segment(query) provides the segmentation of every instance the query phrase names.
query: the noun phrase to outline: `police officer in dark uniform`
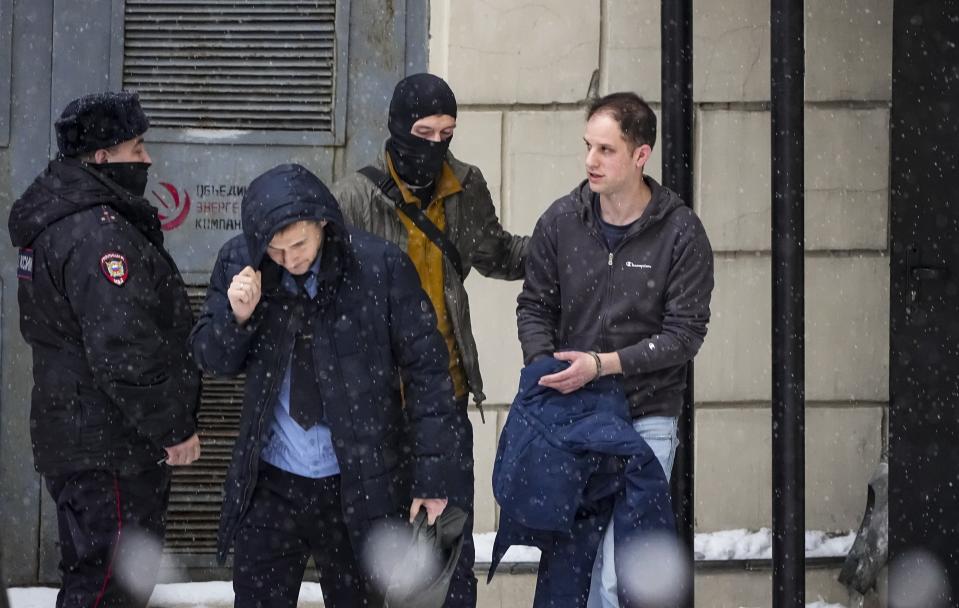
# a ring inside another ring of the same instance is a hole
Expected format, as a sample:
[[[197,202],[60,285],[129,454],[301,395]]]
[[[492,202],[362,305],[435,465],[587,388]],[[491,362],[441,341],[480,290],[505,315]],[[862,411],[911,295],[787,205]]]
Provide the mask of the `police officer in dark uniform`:
[[[188,465],[200,456],[200,444],[195,430],[200,378],[185,343],[193,322],[185,287],[174,261],[164,247],[157,211],[143,198],[150,158],[142,138],[149,125],[135,93],[92,94],[70,102],[56,123],[59,154],[14,204],[8,222],[13,245],[19,248],[18,278],[21,331],[33,352],[31,434],[35,464],[56,504],[60,539],[62,585],[56,607],[145,606],[156,576],[164,533],[170,481],[169,466]]]

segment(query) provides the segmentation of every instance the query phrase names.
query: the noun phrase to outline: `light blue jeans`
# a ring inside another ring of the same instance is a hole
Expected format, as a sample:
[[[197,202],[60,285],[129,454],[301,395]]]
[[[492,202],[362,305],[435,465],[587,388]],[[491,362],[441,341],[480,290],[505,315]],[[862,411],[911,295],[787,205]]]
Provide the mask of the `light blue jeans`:
[[[619,608],[617,589],[617,577],[614,565],[614,550],[613,523],[611,519],[594,563],[587,608]],[[675,455],[679,442],[677,434],[678,419],[673,417],[653,416],[635,420],[633,426],[648,444],[659,461],[667,477],[671,476]]]

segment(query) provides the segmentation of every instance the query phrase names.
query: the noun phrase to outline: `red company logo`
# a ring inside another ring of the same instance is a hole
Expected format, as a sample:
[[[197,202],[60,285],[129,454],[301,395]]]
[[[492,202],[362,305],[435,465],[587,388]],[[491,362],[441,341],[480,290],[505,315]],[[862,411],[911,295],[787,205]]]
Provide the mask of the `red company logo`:
[[[182,200],[178,189],[170,183],[160,182],[160,184],[167,192],[162,196],[155,191],[150,191],[160,206],[158,216],[161,222],[161,228],[166,231],[172,230],[178,228],[185,220],[189,213],[191,202],[188,192],[184,190]]]

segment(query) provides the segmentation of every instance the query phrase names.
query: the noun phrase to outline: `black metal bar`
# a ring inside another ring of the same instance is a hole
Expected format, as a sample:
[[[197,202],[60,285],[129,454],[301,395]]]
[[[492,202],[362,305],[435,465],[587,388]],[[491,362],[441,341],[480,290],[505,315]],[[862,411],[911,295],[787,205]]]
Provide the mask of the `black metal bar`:
[[[805,599],[804,506],[804,227],[804,118],[803,114],[804,64],[803,0],[771,0],[771,137],[772,161],[772,438],[773,608],[801,608]]]
[[[688,206],[693,206],[692,173],[693,118],[692,0],[661,0],[661,83],[662,107],[661,144],[663,152],[662,173],[663,183],[679,195]],[[672,477],[673,503],[680,536],[687,548],[690,567],[693,562],[694,530],[694,407],[693,364],[689,363],[684,405],[679,421],[680,444],[676,456]],[[694,606],[693,585],[689,580],[685,605]]]

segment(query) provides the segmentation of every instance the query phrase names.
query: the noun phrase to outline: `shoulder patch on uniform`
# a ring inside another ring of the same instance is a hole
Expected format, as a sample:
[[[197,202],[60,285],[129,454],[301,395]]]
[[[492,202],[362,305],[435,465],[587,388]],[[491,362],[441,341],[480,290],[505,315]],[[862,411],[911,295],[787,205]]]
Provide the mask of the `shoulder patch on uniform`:
[[[18,255],[18,266],[17,275],[18,279],[23,280],[32,281],[33,275],[33,251],[29,248],[20,248]]]
[[[100,257],[100,267],[105,277],[112,283],[118,286],[122,286],[127,280],[129,273],[129,266],[125,256],[116,252],[107,252]]]

